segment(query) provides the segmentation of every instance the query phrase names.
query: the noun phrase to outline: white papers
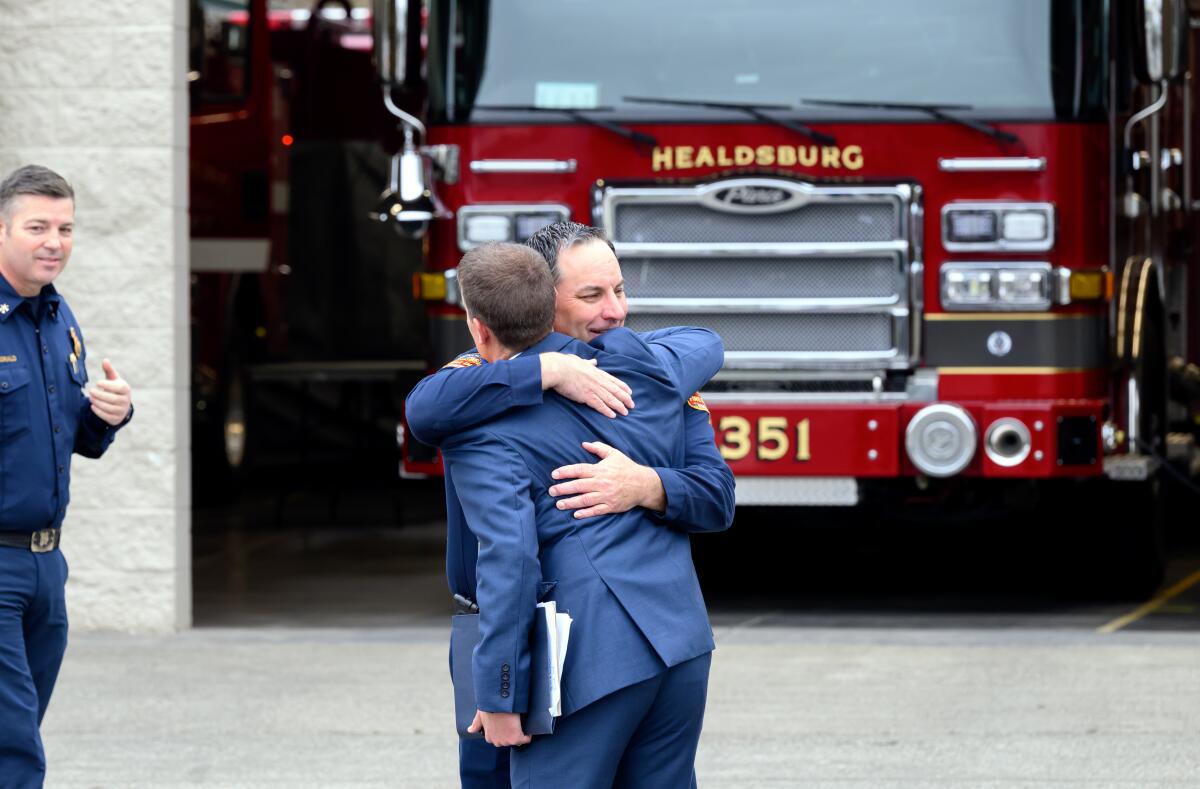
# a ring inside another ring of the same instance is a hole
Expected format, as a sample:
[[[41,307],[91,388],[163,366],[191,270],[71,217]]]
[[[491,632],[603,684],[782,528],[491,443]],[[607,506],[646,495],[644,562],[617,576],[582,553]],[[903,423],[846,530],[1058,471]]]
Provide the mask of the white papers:
[[[550,703],[549,712],[552,717],[561,717],[561,679],[567,651],[572,620],[568,613],[557,611],[557,605],[554,600],[537,604],[545,618],[548,636],[548,658],[547,662],[550,672]]]

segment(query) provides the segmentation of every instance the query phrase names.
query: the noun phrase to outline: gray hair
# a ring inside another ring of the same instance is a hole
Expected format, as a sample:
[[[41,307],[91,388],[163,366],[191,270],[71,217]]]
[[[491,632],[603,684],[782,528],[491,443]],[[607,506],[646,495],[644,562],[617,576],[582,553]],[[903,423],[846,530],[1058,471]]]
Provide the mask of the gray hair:
[[[74,200],[75,195],[72,187],[61,175],[45,167],[38,165],[24,165],[8,175],[0,184],[0,215],[10,220],[13,203],[19,196],[32,195]]]
[[[559,281],[558,257],[564,250],[595,241],[604,242],[616,255],[614,246],[600,229],[571,221],[560,221],[541,228],[525,241],[525,245],[539,252],[547,262],[555,282]]]

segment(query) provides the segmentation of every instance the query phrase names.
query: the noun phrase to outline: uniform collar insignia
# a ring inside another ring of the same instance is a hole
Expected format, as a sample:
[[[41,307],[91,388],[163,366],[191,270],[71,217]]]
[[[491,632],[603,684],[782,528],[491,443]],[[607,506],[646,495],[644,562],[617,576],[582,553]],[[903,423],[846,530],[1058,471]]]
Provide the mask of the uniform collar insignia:
[[[6,303],[0,303],[0,314],[7,314],[10,309],[9,305]]]

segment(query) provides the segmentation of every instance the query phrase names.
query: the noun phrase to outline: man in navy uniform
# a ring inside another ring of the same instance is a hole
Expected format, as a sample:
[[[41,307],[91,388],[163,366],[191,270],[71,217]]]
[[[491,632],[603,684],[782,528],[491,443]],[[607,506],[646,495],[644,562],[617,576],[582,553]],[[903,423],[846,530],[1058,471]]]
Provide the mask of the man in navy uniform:
[[[550,394],[541,405],[518,408],[446,440],[442,450],[479,549],[477,561],[481,640],[473,662],[478,713],[475,725],[494,746],[528,745],[511,753],[514,786],[602,786],[635,781],[642,785],[685,786],[694,782],[693,763],[704,710],[712,635],[691,559],[688,535],[641,508],[588,520],[575,517],[548,494],[545,482],[563,458],[587,459],[581,443],[594,437],[653,468],[681,467],[685,451],[683,399],[704,381],[693,370],[701,355],[685,360],[659,352],[627,330],[616,329],[589,346],[550,330],[554,311],[554,282],[540,255],[518,245],[492,245],[466,254],[458,270],[470,328],[484,361],[564,351],[595,359],[631,386],[637,409],[615,421]],[[530,741],[521,731],[519,715],[527,709],[529,690],[529,633],[537,599],[553,598],[575,617],[563,680],[563,713],[554,735]],[[705,330],[691,329],[693,349],[720,339]],[[702,375],[710,375],[720,367],[718,358]]]
[[[730,526],[734,504],[732,473],[716,449],[712,427],[703,401],[697,394],[681,405],[685,421],[686,448],[682,467],[644,467],[604,442],[587,441],[582,448],[601,457],[600,462],[571,464],[555,470],[551,495],[562,496],[560,507],[575,510],[578,518],[644,507],[663,523],[688,532],[717,531]],[[595,360],[552,351],[487,365],[476,352],[468,352],[419,384],[409,396],[405,414],[414,437],[435,445],[463,430],[519,406],[541,403],[544,390],[551,390],[608,416],[625,415],[633,404],[625,384],[594,366]],[[626,313],[624,285],[612,245],[596,229],[573,222],[559,222],[540,231],[526,243],[545,257],[558,287],[554,329],[587,343],[623,323]],[[477,542],[467,529],[451,473],[447,469],[447,576],[452,593],[475,600]],[[463,787],[508,787],[509,751],[476,739],[460,742],[460,775]],[[656,351],[695,372],[698,389],[716,368],[709,348],[689,346],[690,335],[670,330],[644,335]]]
[[[70,259],[74,221],[74,192],[60,175],[40,166],[24,166],[0,182],[0,786],[24,788],[42,786],[46,763],[39,731],[66,648],[67,620],[64,592],[68,566],[57,546],[68,503],[71,454],[97,458],[107,449],[118,429],[132,416],[131,390],[106,358],[102,363],[105,379],[88,388],[83,335],[72,312],[52,284]]]

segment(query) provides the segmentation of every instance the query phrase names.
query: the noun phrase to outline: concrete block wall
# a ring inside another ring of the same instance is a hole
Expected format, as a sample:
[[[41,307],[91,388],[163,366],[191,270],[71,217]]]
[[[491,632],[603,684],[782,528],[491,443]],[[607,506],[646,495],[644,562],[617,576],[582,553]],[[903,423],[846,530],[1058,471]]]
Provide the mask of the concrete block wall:
[[[107,357],[134,388],[135,418],[100,461],[74,457],[71,502],[64,528],[63,549],[71,568],[67,592],[73,629],[163,632],[191,625],[190,529],[187,151],[187,0],[0,0],[0,171],[6,173],[24,163],[40,163],[62,173],[76,189],[76,235],[72,258],[57,284],[78,317],[87,344],[89,376],[102,378],[101,359]]]

